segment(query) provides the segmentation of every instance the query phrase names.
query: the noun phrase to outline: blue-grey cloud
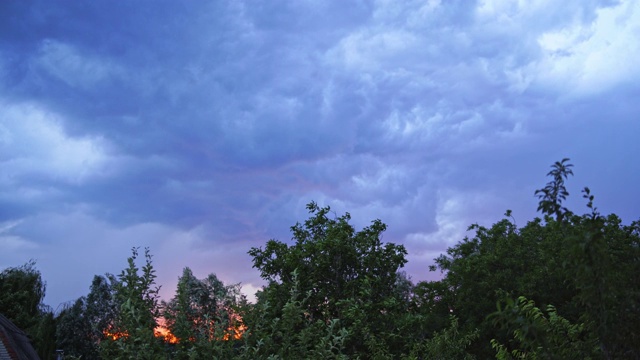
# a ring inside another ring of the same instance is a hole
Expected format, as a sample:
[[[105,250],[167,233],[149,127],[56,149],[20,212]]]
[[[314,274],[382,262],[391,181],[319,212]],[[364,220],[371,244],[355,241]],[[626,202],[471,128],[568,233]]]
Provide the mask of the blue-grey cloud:
[[[601,210],[618,213],[629,222],[636,216],[640,167],[631,159],[638,150],[638,69],[640,8],[635,1],[540,1],[529,3],[499,0],[469,1],[344,2],[228,1],[190,3],[169,1],[61,3],[33,0],[0,3],[0,170],[0,244],[10,250],[0,255],[2,268],[36,256],[49,274],[49,297],[53,304],[81,295],[90,281],[77,274],[116,272],[131,245],[149,245],[156,250],[163,281],[175,282],[181,266],[193,266],[198,272],[215,272],[254,288],[260,284],[246,251],[270,238],[289,240],[289,227],[307,216],[304,205],[312,199],[339,212],[350,212],[357,227],[379,217],[390,226],[384,240],[404,243],[411,253],[408,269],[415,279],[427,278],[426,269],[432,258],[463,237],[469,223],[496,221],[509,207],[520,224],[535,216],[534,190],[544,185],[549,164],[564,157],[572,157],[577,177],[571,180],[572,206],[581,207],[580,186],[591,186]],[[71,271],[80,287],[61,285]],[[89,266],[97,251],[103,254],[99,266]]]

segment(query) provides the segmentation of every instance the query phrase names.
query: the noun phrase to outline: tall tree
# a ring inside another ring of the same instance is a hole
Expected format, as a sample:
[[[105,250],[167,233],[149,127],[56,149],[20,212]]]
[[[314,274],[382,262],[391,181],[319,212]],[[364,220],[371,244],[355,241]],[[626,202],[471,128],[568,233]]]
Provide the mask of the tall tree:
[[[21,266],[8,268],[0,272],[0,312],[12,321],[18,327],[28,332],[31,329],[37,326],[39,316],[46,290],[46,285],[42,279],[40,272],[35,267],[35,262],[33,260]]]
[[[566,199],[569,194],[564,184],[569,175],[574,175],[572,170],[573,164],[568,163],[569,159],[565,158],[560,161],[555,162],[547,175],[552,177],[552,180],[543,188],[535,191],[535,195],[540,199],[539,205],[537,210],[549,215],[556,215],[556,221],[561,222],[568,209],[561,205]]]
[[[85,297],[80,297],[75,302],[67,304],[58,315],[56,319],[56,329],[57,349],[63,350],[65,357],[69,358],[86,359],[99,359],[98,348],[98,339],[95,338],[94,333],[90,319],[87,315],[87,305]]]
[[[242,335],[243,329],[241,307],[246,302],[245,297],[241,295],[239,284],[226,285],[213,274],[204,279],[197,279],[187,266],[179,279],[175,297],[167,303],[163,303],[163,316],[166,322],[166,326],[177,339],[178,343],[174,355],[176,359],[203,358],[231,358],[234,354],[234,344]]]
[[[273,319],[280,317],[282,311],[296,285],[305,296],[305,312],[312,321],[318,319],[328,323],[333,319],[340,319],[341,323],[350,333],[345,349],[349,355],[367,358],[370,354],[379,353],[390,356],[395,350],[390,345],[398,335],[397,317],[404,305],[403,293],[398,290],[398,270],[406,263],[404,246],[390,243],[382,244],[381,237],[387,226],[379,220],[374,220],[371,225],[357,232],[350,223],[350,213],[332,219],[329,207],[321,207],[312,202],[306,206],[312,216],[302,224],[298,223],[291,228],[295,243],[291,246],[276,240],[269,240],[264,248],[253,248],[248,252],[253,258],[254,266],[269,283],[259,300],[269,302],[274,313],[266,315]]]
[[[55,322],[52,309],[43,304],[46,289],[46,285],[42,278],[41,274],[35,267],[35,261],[31,261],[21,266],[8,268],[0,272],[0,312],[8,318],[17,326],[22,329],[33,339],[34,346],[42,360],[53,358],[55,347]]]
[[[244,344],[240,359],[306,359],[313,360],[336,359],[347,359],[345,352],[345,341],[349,337],[349,333],[340,323],[339,319],[333,319],[327,322],[321,319],[312,319],[308,313],[309,292],[305,294],[300,291],[297,271],[293,273],[293,286],[291,290],[289,299],[278,309],[272,309],[272,304],[262,298],[264,293],[259,294],[259,300],[253,310],[247,313],[246,320],[249,326],[249,333],[244,339]],[[271,317],[275,312],[280,313],[278,317]]]
[[[119,307],[109,334],[110,340],[100,342],[101,357],[107,359],[156,359],[164,356],[161,342],[154,333],[160,313],[158,299],[159,287],[155,287],[155,271],[153,267],[149,250],[145,249],[145,264],[140,270],[136,263],[138,256],[138,248],[132,248],[132,256],[128,258],[128,267],[122,271],[118,278],[118,282],[114,284],[116,301]]]
[[[601,216],[593,205],[593,197],[587,187],[583,192],[591,212],[581,216],[576,215],[562,205],[568,194],[564,182],[573,172],[567,158],[555,163],[548,175],[553,177],[546,187],[535,192],[540,200],[539,209],[544,215],[544,219],[535,219],[519,229],[508,219],[512,213],[507,212],[507,217],[488,228],[476,224],[469,227],[476,232],[472,238],[466,238],[436,259],[436,267],[447,274],[442,280],[426,288],[439,289],[437,302],[446,306],[433,306],[438,311],[449,311],[459,317],[465,331],[481,330],[478,338],[469,350],[482,359],[489,357],[495,352],[488,346],[491,339],[497,344],[505,344],[513,340],[514,329],[497,326],[486,317],[495,312],[495,303],[522,296],[543,308],[553,305],[553,314],[560,314],[571,324],[584,324],[584,332],[598,341],[602,357],[607,358],[632,358],[639,355],[640,333],[640,284],[637,280],[637,274],[640,270],[640,229],[638,221],[624,226],[616,215]]]
[[[118,280],[113,274],[106,274],[103,276],[95,275],[90,286],[90,291],[86,298],[85,311],[85,315],[91,327],[91,338],[97,352],[98,346],[101,341],[108,338],[110,333],[115,333],[114,328],[118,312],[119,313],[121,305],[120,301],[116,296]]]

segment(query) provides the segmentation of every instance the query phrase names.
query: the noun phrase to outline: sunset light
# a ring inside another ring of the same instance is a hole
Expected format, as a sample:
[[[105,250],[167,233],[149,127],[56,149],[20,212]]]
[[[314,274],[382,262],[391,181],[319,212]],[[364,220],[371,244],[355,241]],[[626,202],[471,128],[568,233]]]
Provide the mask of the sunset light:
[[[106,337],[115,341],[121,338],[126,338],[129,336],[127,332],[117,332],[113,333],[107,330],[103,331],[103,333]]]
[[[233,325],[228,327],[221,340],[226,341],[231,339],[236,340],[240,340],[247,329],[247,326],[242,321],[241,317],[237,317]],[[172,344],[180,343],[181,339],[177,338],[166,325],[164,318],[160,318],[158,321],[158,325],[154,330],[154,334],[157,338],[161,338],[166,342]],[[217,340],[214,333],[215,325],[213,321],[207,326],[211,330],[208,337],[209,342]],[[114,335],[106,333],[109,336],[115,340],[121,336]],[[194,338],[187,339],[192,342],[196,340]]]
[[[154,334],[156,337],[164,339],[165,342],[172,344],[176,344],[180,341],[179,340],[176,336],[173,335],[169,329],[163,326],[159,325],[154,329]]]

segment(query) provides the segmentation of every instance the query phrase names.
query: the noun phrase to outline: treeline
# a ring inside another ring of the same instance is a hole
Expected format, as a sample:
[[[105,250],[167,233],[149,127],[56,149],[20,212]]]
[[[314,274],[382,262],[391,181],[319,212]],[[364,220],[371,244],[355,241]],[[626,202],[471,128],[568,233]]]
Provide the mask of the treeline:
[[[42,359],[52,358],[55,349],[63,349],[66,359],[511,359],[640,359],[640,221],[625,226],[616,215],[600,215],[588,188],[582,190],[588,212],[578,216],[564,206],[568,193],[564,183],[573,170],[566,158],[552,166],[546,186],[536,192],[543,219],[537,218],[519,228],[507,210],[505,218],[489,227],[471,225],[474,235],[464,239],[435,260],[429,271],[442,271],[443,280],[413,283],[401,270],[407,259],[404,246],[380,241],[386,226],[379,219],[358,232],[350,223],[350,215],[334,216],[329,207],[308,204],[309,219],[292,227],[293,244],[271,240],[263,247],[250,249],[253,263],[267,284],[257,295],[256,303],[248,303],[236,285],[226,285],[213,274],[198,280],[187,267],[181,276],[174,296],[169,302],[159,301],[151,255],[145,250],[143,260],[135,248],[126,268],[118,275],[95,276],[88,294],[65,307],[58,315],[42,304],[44,285],[32,263],[0,273],[0,311],[31,335]]]

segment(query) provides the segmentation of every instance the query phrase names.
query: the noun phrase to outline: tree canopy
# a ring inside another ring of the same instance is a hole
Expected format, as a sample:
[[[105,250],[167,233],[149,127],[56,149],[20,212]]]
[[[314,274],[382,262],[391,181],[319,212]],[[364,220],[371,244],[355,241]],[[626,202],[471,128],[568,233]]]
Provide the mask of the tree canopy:
[[[406,263],[404,246],[391,243],[383,244],[381,237],[387,226],[379,220],[374,220],[370,226],[358,231],[349,223],[351,218],[349,213],[331,218],[331,207],[320,207],[314,201],[306,206],[312,216],[303,223],[299,223],[291,227],[294,242],[291,246],[276,240],[269,240],[264,248],[252,248],[248,253],[253,257],[254,265],[269,284],[259,296],[259,302],[268,302],[275,311],[270,317],[279,317],[294,288],[302,294],[305,314],[312,320],[319,320],[327,324],[337,319],[349,333],[346,343],[347,354],[351,356],[374,352],[378,347],[386,352],[395,351],[391,348],[398,334],[397,318],[404,314],[403,299],[399,280],[398,271]]]
[[[574,172],[568,158],[552,164],[547,186],[535,191],[542,216],[518,227],[508,209],[504,218],[489,226],[471,224],[471,234],[446,250],[428,270],[442,272],[441,280],[414,283],[401,270],[406,262],[407,251],[402,245],[381,241],[386,225],[377,219],[359,231],[352,226],[350,213],[339,215],[313,202],[307,205],[309,219],[291,226],[292,241],[270,240],[247,251],[266,284],[257,295],[257,303],[248,303],[240,291],[239,284],[226,284],[213,273],[199,280],[187,266],[179,278],[174,298],[160,302],[151,253],[145,249],[142,267],[136,247],[120,275],[95,276],[88,295],[66,305],[57,315],[41,303],[46,287],[33,262],[0,272],[0,311],[29,333],[43,359],[51,359],[55,343],[69,359],[199,359],[203,358],[256,359],[640,359],[640,220],[625,224],[616,214],[601,215],[589,187],[581,190],[588,211],[580,216],[565,206],[569,193],[565,184]]]

